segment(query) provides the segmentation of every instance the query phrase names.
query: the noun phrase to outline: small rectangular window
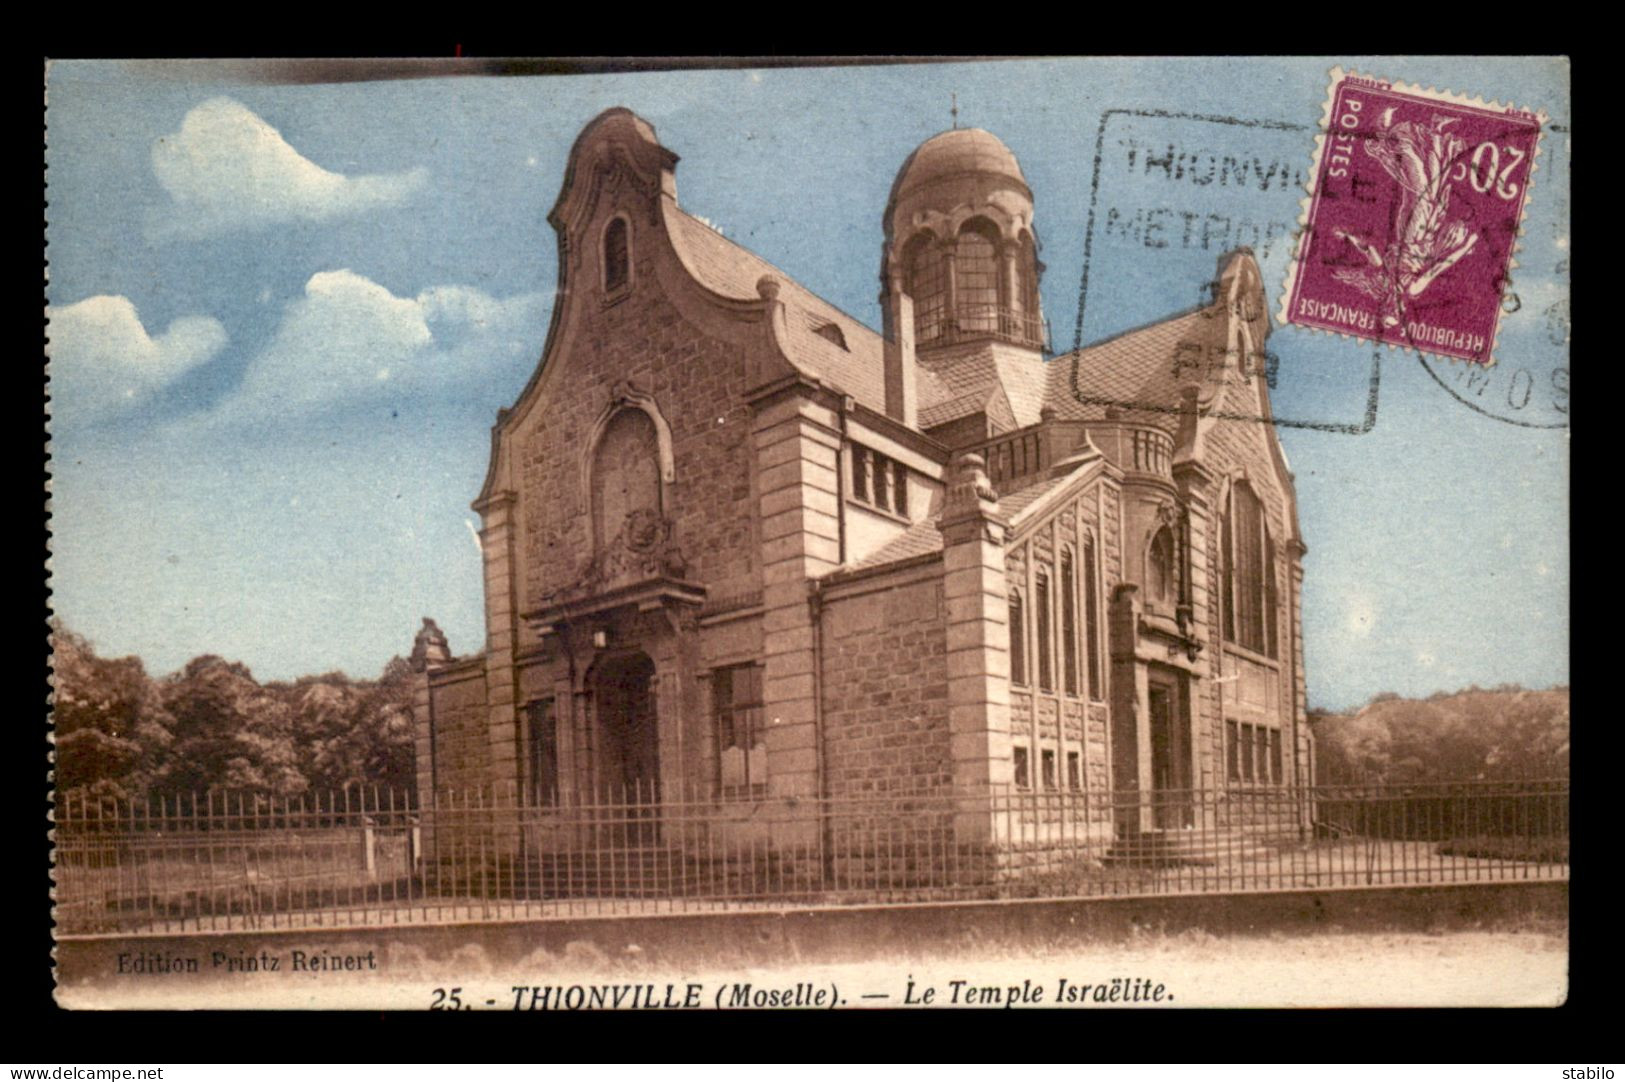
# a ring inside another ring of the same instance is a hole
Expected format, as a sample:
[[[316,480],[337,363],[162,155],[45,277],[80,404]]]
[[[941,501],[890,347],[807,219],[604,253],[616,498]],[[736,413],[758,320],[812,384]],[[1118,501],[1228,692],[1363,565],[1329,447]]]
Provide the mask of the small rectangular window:
[[[1067,751],[1067,785],[1069,790],[1076,791],[1081,790],[1081,760],[1079,751]]]
[[[1250,782],[1255,780],[1255,727],[1249,724],[1242,724],[1241,729],[1241,755],[1242,781]]]
[[[873,463],[872,493],[874,506],[883,510],[889,509],[889,501],[891,464],[889,459],[877,453],[871,455]]]
[[[557,759],[556,726],[553,699],[549,698],[530,703],[526,708],[528,748],[526,785],[533,800],[541,806],[551,806],[555,800],[557,788]]]
[[[1268,733],[1269,755],[1271,774],[1271,780],[1278,785],[1284,780],[1281,732],[1276,729],[1270,729]]]
[[[1232,781],[1241,781],[1239,743],[1239,730],[1238,723],[1234,721],[1226,721],[1226,757],[1228,778]]]
[[[1030,788],[1031,781],[1029,767],[1028,749],[1018,745],[1013,748],[1013,771],[1015,784],[1018,788],[1025,789]]]
[[[762,722],[763,712],[761,666],[743,665],[715,670],[713,677],[713,707],[719,760],[718,777],[722,792],[730,794],[765,790],[767,780],[765,736]]]
[[[1056,754],[1054,750],[1045,749],[1041,751],[1041,765],[1043,788],[1051,790],[1056,789]]]
[[[853,498],[862,501],[867,502],[869,498],[867,449],[854,445],[850,448],[852,494]]]
[[[908,480],[909,470],[900,463],[893,462],[892,467],[894,486],[893,508],[896,513],[907,518],[908,512]]]

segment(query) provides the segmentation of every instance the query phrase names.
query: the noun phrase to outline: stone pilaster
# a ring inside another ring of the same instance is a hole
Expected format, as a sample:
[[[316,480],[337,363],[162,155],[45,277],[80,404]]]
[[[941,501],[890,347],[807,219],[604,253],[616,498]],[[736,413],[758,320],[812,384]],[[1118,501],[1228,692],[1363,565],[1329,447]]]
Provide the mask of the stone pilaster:
[[[517,606],[514,587],[515,497],[511,492],[498,492],[477,507],[482,517],[481,544],[483,559],[487,637],[486,672],[486,699],[489,723],[489,780],[496,791],[505,791],[518,785],[515,649],[517,645]]]
[[[939,525],[944,538],[944,602],[946,622],[950,749],[955,786],[971,790],[1012,783],[1010,732],[1008,598],[1005,545],[1007,526],[979,455],[963,453],[954,463]]]
[[[817,404],[799,387],[788,388],[759,403],[753,427],[757,461],[763,594],[763,686],[769,792],[775,796],[813,796],[819,792],[815,682],[815,631],[809,597],[808,581],[834,569],[838,563],[839,532],[837,471],[840,443],[833,411]]]
[[[1124,795],[1133,792],[1145,794],[1152,790],[1147,675],[1136,655],[1142,606],[1137,584],[1125,582],[1118,585],[1111,595],[1109,622],[1112,704],[1112,787]],[[1131,801],[1119,799],[1116,803],[1119,833],[1132,834],[1151,825],[1149,817],[1142,818],[1141,809]]]
[[[452,659],[447,638],[432,619],[424,618],[422,626],[416,635],[408,664],[413,674],[411,706],[414,725],[414,744],[417,786],[421,808],[431,801],[437,784],[435,738],[432,692],[429,679],[429,667],[443,664]]]

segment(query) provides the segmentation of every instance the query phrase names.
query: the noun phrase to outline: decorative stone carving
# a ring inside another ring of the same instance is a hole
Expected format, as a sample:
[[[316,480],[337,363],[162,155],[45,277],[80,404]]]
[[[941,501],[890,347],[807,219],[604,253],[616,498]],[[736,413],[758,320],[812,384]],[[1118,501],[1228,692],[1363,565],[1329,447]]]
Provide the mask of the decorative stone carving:
[[[673,525],[670,519],[648,508],[635,508],[627,513],[617,534],[599,549],[583,570],[577,592],[584,593],[596,592],[609,587],[660,577],[683,578],[687,571],[686,559],[672,538]]]

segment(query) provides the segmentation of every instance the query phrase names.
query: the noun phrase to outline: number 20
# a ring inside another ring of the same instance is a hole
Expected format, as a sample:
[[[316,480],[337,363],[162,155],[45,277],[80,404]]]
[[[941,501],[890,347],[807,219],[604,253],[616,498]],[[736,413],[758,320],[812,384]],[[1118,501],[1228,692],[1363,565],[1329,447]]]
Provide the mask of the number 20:
[[[1493,186],[1497,195],[1504,200],[1512,200],[1520,193],[1520,186],[1509,182],[1510,175],[1526,156],[1525,152],[1514,146],[1499,148],[1491,142],[1483,142],[1476,147],[1471,157],[1471,166],[1460,162],[1455,180],[1467,179],[1476,192],[1485,193]],[[1502,148],[1510,160],[1505,168],[1501,168],[1501,156]]]

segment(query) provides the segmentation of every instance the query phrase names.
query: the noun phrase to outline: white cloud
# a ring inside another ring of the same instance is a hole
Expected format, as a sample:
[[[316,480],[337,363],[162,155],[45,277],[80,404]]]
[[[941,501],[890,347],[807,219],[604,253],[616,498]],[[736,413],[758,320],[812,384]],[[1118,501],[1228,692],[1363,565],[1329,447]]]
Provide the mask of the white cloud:
[[[466,379],[476,379],[491,367],[538,350],[545,329],[542,294],[524,294],[501,301],[469,286],[451,285],[428,288],[414,298],[395,296],[385,287],[347,269],[320,272],[309,278],[303,295],[289,304],[268,346],[250,362],[242,389],[224,408],[260,414],[310,413],[359,399],[406,398]]]
[[[97,295],[61,308],[47,308],[50,364],[50,392],[54,399],[53,416],[77,420],[142,403],[155,391],[215,356],[227,344],[227,333],[220,322],[210,317],[190,316],[175,319],[161,335],[150,337],[133,303],[124,296]]]
[[[173,203],[154,215],[149,226],[155,235],[199,236],[297,221],[320,221],[403,204],[426,182],[427,170],[420,168],[401,173],[349,177],[326,170],[304,157],[274,128],[237,101],[221,97],[199,104],[186,115],[179,131],[159,139],[152,148],[152,169]]]

